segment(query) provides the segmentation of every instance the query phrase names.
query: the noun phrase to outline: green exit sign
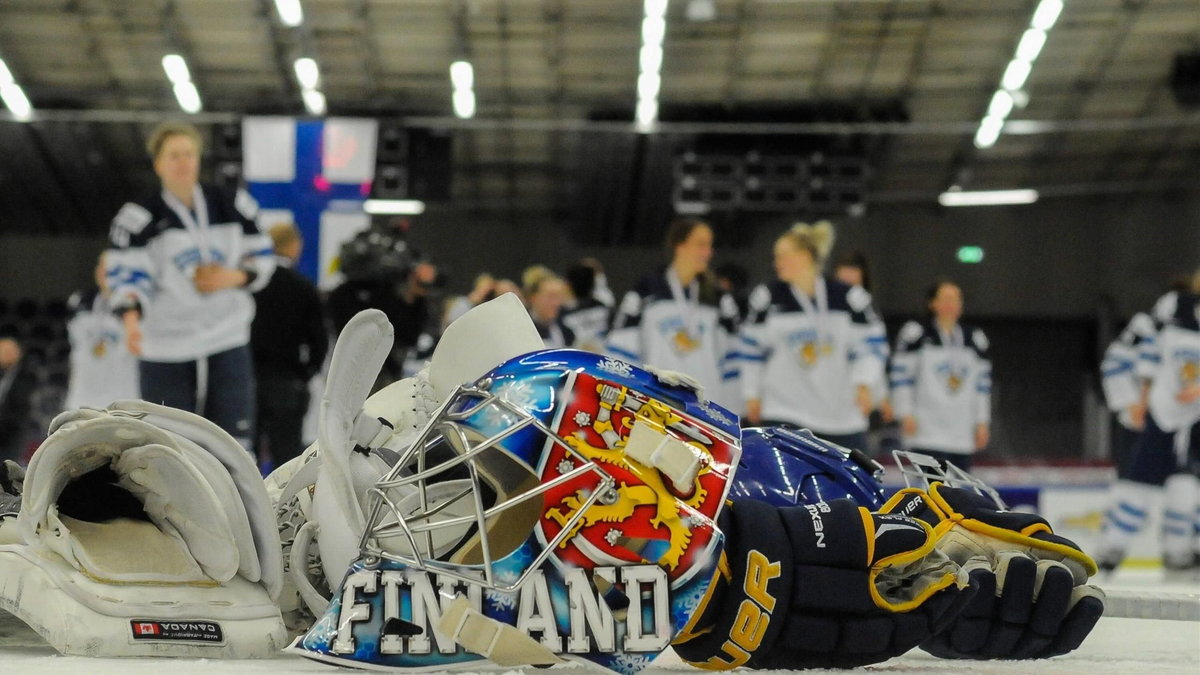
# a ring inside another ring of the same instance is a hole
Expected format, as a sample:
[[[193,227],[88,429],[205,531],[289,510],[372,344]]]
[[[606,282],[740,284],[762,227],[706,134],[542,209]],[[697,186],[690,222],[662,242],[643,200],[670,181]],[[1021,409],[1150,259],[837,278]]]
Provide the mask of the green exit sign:
[[[961,246],[957,252],[957,259],[962,263],[972,264],[981,262],[984,257],[984,250],[978,246]]]

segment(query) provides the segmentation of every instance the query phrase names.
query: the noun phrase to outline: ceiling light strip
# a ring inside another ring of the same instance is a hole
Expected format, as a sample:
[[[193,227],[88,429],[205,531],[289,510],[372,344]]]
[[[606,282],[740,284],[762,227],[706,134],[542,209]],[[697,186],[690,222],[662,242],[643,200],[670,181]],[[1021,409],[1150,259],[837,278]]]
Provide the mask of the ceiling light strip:
[[[196,114],[202,111],[203,107],[199,93],[191,77],[189,68],[184,58],[178,54],[165,54],[161,60],[163,69],[172,85],[173,92],[181,109],[190,114]]]
[[[1033,64],[1040,54],[1047,40],[1048,31],[1053,28],[1063,8],[1063,0],[1041,0],[1032,16],[1029,27],[1023,34],[1010,61],[1002,75],[1000,87],[994,94],[985,117],[981,121],[974,138],[975,147],[986,150],[994,145],[1002,132],[1007,116],[1012,112],[1014,101],[1019,98],[1027,103],[1028,97],[1022,90],[1031,73]]]
[[[663,46],[666,30],[666,13],[669,0],[644,0],[644,16],[641,28],[642,41],[639,56],[639,74],[637,82],[637,103],[635,118],[637,127],[642,130],[647,130],[658,120],[658,100],[661,87],[661,69],[663,61]]]
[[[459,119],[470,119],[474,117],[476,109],[476,102],[473,87],[475,78],[472,64],[464,59],[452,63],[450,67],[450,77],[453,88],[452,101],[455,114]]]
[[[17,82],[4,60],[0,58],[0,98],[17,121],[28,121],[32,119],[33,113],[33,108],[23,89]]]

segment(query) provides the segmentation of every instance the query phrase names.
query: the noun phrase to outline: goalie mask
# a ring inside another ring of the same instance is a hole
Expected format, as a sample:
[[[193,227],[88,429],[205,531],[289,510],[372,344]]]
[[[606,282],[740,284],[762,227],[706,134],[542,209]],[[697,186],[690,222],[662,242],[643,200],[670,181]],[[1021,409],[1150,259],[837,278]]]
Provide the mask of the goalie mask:
[[[784,427],[746,428],[742,435],[742,455],[730,495],[732,499],[753,499],[779,506],[793,506],[847,498],[873,511],[884,504],[881,480],[883,467],[860,451],[848,449],[818,438],[806,429],[795,430]]]
[[[567,659],[589,662],[619,673],[636,673],[658,655],[689,622],[713,575],[724,538],[715,523],[739,454],[737,416],[698,398],[694,390],[619,360],[573,350],[541,350],[508,361],[452,393],[422,433],[370,492],[360,558],[353,563],[324,615],[293,647],[304,655],[340,665],[441,670],[485,658],[503,666],[547,665]]]

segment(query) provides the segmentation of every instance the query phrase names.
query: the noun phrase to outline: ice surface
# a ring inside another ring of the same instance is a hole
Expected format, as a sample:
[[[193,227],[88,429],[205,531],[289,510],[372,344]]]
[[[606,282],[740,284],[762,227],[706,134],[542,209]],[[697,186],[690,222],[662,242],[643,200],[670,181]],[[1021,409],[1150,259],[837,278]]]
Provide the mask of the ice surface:
[[[1107,618],[1102,620],[1080,649],[1066,656],[1035,662],[948,661],[935,658],[917,650],[887,662],[859,670],[880,673],[1035,673],[1039,675],[1074,674],[1124,674],[1200,673],[1200,623]],[[334,675],[348,671],[290,656],[258,661],[227,661],[203,659],[96,659],[60,656],[46,646],[29,646],[36,636],[7,616],[0,620],[0,673],[16,675],[50,674],[191,675],[258,673],[324,672]],[[1103,587],[1164,592],[1200,592],[1200,583],[1164,580],[1160,570],[1123,570]],[[703,672],[682,664],[673,653],[667,653],[643,673],[654,675],[671,672]],[[507,669],[498,668],[486,672],[498,674],[515,672]],[[528,675],[547,671],[528,668]]]

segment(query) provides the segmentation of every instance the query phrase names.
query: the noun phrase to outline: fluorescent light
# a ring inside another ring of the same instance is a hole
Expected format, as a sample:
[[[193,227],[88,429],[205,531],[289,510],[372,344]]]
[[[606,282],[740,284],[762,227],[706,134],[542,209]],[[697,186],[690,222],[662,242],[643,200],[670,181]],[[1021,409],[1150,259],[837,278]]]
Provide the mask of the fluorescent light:
[[[657,71],[651,72],[644,72],[639,75],[638,82],[638,95],[640,99],[652,99],[657,98],[661,85],[661,77]]]
[[[974,139],[974,143],[977,148],[984,149],[992,147],[997,140],[1004,125],[1004,119],[997,117],[989,116],[984,117],[980,124]]]
[[[1054,26],[1063,8],[1063,4],[1061,0],[1042,0],[1035,11],[1031,23],[1032,28],[1048,31]]]
[[[425,205],[423,201],[417,200],[402,200],[368,199],[363,204],[363,208],[366,213],[381,215],[421,215],[425,210]]]
[[[668,4],[668,0],[645,0],[644,5],[644,14],[647,16],[664,17],[666,12]]]
[[[29,121],[32,117],[32,105],[20,85],[12,81],[0,83],[0,97],[9,109],[15,119],[19,121]]]
[[[1021,89],[1024,85],[1031,71],[1031,64],[1027,61],[1017,59],[1013,59],[1008,65],[1003,75],[1001,84],[1002,88],[1012,91]]]
[[[450,76],[454,89],[473,89],[474,75],[472,63],[465,61],[454,61],[450,67]]]
[[[1047,35],[1045,31],[1031,28],[1025,31],[1020,41],[1016,50],[1015,58],[1021,60],[1027,61],[1031,64],[1036,60],[1045,43]]]
[[[642,38],[643,44],[662,45],[665,36],[666,24],[664,17],[647,16],[643,19],[642,26]]]
[[[646,44],[641,47],[639,58],[639,66],[640,72],[660,72],[663,59],[663,49],[661,44]]]
[[[11,84],[15,83],[15,79],[11,73],[3,59],[0,59],[0,85]]]
[[[657,117],[658,113],[658,103],[656,99],[646,99],[638,101],[636,112],[636,121],[638,126],[644,129],[653,124]]]
[[[469,89],[456,89],[453,94],[453,105],[456,116],[462,119],[470,119],[475,115],[476,105],[476,100],[473,90]]]
[[[1009,115],[1014,106],[1014,98],[1010,93],[1004,90],[997,90],[994,94],[990,102],[988,109],[987,116],[1003,119]]]
[[[939,195],[938,201],[944,207],[972,206],[1013,205],[1031,204],[1038,200],[1038,192],[1033,189],[1014,189],[1012,190],[971,191],[948,191]]]
[[[168,77],[172,83],[177,85],[191,81],[190,73],[187,64],[183,57],[177,54],[169,54],[162,57],[162,66]]]
[[[303,89],[317,89],[320,78],[320,74],[318,65],[314,59],[307,57],[301,57],[294,60],[294,71],[298,81]]]
[[[281,21],[285,26],[292,27],[299,27],[303,22],[303,12],[300,0],[275,0],[275,5]]]
[[[310,115],[317,116],[321,116],[325,114],[326,110],[326,99],[324,95],[321,91],[314,89],[302,89],[302,97],[306,108]]]
[[[198,92],[194,84],[189,81],[175,83],[173,87],[174,93],[181,108],[186,112],[190,114],[196,114],[202,110],[202,103]]]

